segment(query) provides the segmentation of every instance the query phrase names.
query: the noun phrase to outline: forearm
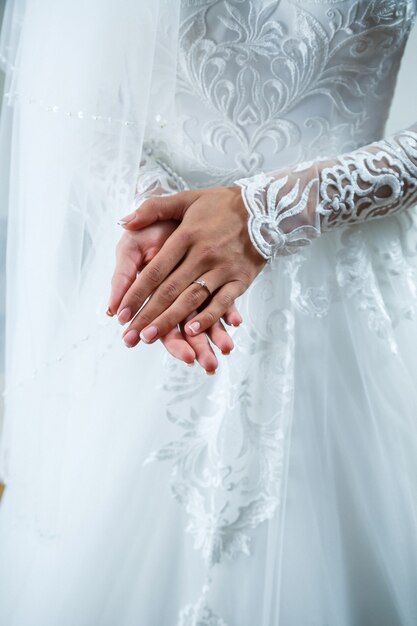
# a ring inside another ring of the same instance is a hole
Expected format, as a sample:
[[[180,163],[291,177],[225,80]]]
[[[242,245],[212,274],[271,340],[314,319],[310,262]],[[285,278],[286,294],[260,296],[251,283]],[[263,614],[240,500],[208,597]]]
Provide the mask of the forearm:
[[[269,261],[280,255],[286,255],[296,252],[303,246],[308,245],[321,234],[348,224],[355,224],[392,215],[417,203],[417,125],[393,136],[347,154],[341,155],[333,159],[322,159],[290,168],[235,181],[240,186],[249,216],[248,228],[253,243],[262,256]]]

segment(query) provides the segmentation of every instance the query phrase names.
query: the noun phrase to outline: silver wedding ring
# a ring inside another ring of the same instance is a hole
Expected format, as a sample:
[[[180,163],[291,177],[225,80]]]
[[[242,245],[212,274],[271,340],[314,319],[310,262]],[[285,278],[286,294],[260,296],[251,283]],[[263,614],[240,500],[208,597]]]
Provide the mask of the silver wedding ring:
[[[205,281],[201,279],[196,280],[192,281],[192,283],[198,284],[203,287],[209,292],[210,296],[212,295],[212,292]]]

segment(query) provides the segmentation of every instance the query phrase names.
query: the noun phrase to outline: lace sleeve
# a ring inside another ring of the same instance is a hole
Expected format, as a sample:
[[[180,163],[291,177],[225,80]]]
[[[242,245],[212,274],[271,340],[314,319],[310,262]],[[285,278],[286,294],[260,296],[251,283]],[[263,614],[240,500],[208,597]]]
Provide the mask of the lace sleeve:
[[[278,255],[286,255],[296,252],[303,246],[308,245],[321,234],[347,224],[354,224],[391,215],[417,204],[417,125],[388,138],[332,159],[321,158],[313,162],[303,163],[294,168],[284,169],[275,172],[258,174],[252,177],[240,179],[234,182],[241,187],[242,196],[249,214],[248,227],[252,242],[262,256],[269,262]]]
[[[173,170],[170,166],[157,156],[153,152],[152,148],[145,142],[143,148],[138,173],[136,185],[134,203],[136,209],[148,198],[157,195],[166,195],[189,189],[188,185],[182,177]]]

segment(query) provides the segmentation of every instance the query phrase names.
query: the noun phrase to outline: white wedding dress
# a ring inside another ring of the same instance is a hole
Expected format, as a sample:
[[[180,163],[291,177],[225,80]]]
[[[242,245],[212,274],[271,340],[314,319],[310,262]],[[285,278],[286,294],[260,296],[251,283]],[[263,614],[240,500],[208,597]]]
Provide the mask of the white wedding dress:
[[[417,206],[332,230],[294,254],[275,257],[236,304],[245,322],[231,331],[236,347],[229,357],[221,357],[217,375],[208,377],[198,366],[191,369],[167,354],[160,343],[126,350],[117,320],[105,318],[114,247],[120,233],[113,220],[103,226],[96,252],[77,294],[77,308],[61,322],[97,329],[69,347],[58,344],[52,361],[38,364],[36,325],[28,314],[44,279],[33,275],[24,297],[9,303],[9,358],[6,373],[6,427],[2,441],[6,488],[0,508],[0,625],[15,626],[415,626],[417,614]],[[278,0],[267,3],[244,0],[182,0],[177,97],[181,125],[174,133],[158,110],[148,128],[137,196],[156,190],[233,184],[237,180],[324,155],[346,153],[382,138],[401,59],[417,10],[415,0]],[[10,267],[19,253],[10,234]],[[49,393],[40,395],[39,379],[47,381]],[[23,364],[12,356],[27,354]]]

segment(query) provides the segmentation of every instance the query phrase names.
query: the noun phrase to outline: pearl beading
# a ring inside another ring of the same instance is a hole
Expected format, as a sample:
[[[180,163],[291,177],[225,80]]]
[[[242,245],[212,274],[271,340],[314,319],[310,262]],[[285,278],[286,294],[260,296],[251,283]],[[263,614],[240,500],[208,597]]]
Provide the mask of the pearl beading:
[[[4,94],[4,98],[9,106],[18,99],[25,102],[39,107],[46,112],[51,112],[55,114],[63,114],[68,117],[77,118],[80,120],[89,119],[95,121],[120,124],[124,126],[136,126],[136,122],[129,120],[124,120],[105,115],[93,114],[83,111],[75,111],[67,110],[56,104],[49,104],[38,98],[30,97],[16,91],[14,92],[8,92]]]
[[[76,118],[80,120],[87,120],[87,119],[98,122],[113,123],[128,127],[137,126],[136,122],[132,120],[121,119],[110,116],[89,113],[84,111],[73,111],[64,109],[63,107],[56,104],[45,103],[42,99],[24,95],[16,91],[5,93],[3,97],[9,107],[18,100],[23,101],[28,104],[34,105],[39,107],[45,112],[57,114],[62,114],[70,118]],[[162,129],[165,128],[168,124],[167,120],[163,118],[159,113],[154,116],[155,123]]]

